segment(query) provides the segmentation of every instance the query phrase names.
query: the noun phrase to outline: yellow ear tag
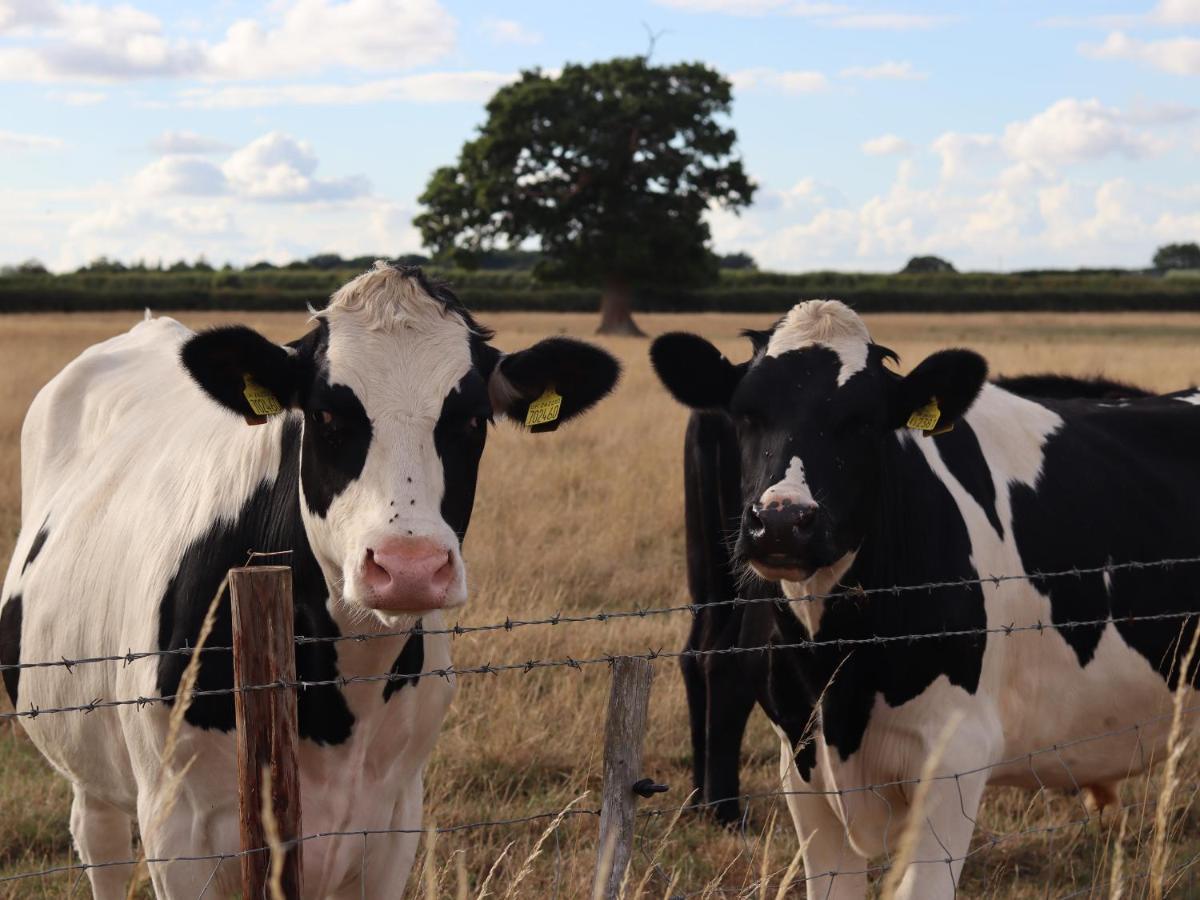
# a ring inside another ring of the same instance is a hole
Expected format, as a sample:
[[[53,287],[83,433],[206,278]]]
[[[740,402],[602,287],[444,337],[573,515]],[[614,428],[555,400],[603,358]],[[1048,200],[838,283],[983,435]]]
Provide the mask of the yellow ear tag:
[[[922,431],[926,436],[930,436],[936,429],[941,413],[936,398],[932,398],[926,405],[919,408],[911,414],[906,424],[908,428]]]
[[[558,419],[563,399],[552,387],[548,387],[543,395],[529,405],[524,425],[529,428],[554,422]]]
[[[271,391],[257,383],[250,374],[245,374],[243,378],[245,387],[243,393],[254,414],[258,416],[271,416],[281,414],[283,409],[278,400]]]

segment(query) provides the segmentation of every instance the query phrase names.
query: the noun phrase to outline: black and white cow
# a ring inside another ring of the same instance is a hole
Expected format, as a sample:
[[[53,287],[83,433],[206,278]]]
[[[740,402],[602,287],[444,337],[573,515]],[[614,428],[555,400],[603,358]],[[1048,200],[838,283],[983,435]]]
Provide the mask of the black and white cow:
[[[870,859],[888,855],[906,822],[912,784],[856,791],[856,787],[916,779],[948,724],[956,723],[937,763],[937,774],[974,773],[933,781],[900,895],[909,898],[953,897],[985,783],[1057,788],[1110,785],[1162,757],[1180,649],[1192,636],[1179,620],[1105,622],[1110,618],[1200,610],[1195,571],[1188,567],[1113,570],[1074,578],[1035,578],[867,596],[857,590],[1197,555],[1200,551],[1200,469],[1193,449],[1200,444],[1200,393],[1111,401],[1027,398],[986,382],[985,360],[967,350],[934,353],[904,377],[888,368],[893,353],[872,342],[863,321],[839,301],[799,303],[771,331],[753,334],[753,358],[736,366],[697,335],[669,334],[655,341],[651,358],[664,384],[685,406],[726,411],[736,425],[745,502],[734,553],[760,576],[780,583],[788,597],[834,594],[828,600],[797,600],[778,621],[788,643],[810,639],[828,646],[787,655],[770,667],[768,689],[783,742],[782,770],[813,897],[865,897]],[[945,432],[929,438],[905,427],[911,416],[936,398]],[[1092,620],[1096,626],[984,635],[978,629]],[[841,641],[950,631],[977,632],[960,636],[848,646]],[[1069,742],[1111,732],[1104,740]],[[1058,752],[1027,755],[1058,744]]]
[[[688,590],[696,610],[680,662],[688,703],[693,759],[693,787],[719,823],[730,827],[742,820],[739,798],[741,745],[750,715],[757,702],[778,725],[783,714],[776,711],[767,688],[772,662],[777,671],[790,651],[720,653],[733,648],[753,648],[783,641],[773,604],[731,605],[735,597],[763,599],[784,597],[778,583],[764,581],[735,563],[733,552],[743,510],[740,453],[735,425],[726,411],[703,409],[692,412],[684,438],[684,508]],[[993,383],[1013,393],[1032,397],[1113,400],[1152,396],[1142,388],[1105,378],[1040,373],[996,378]]]
[[[503,355],[452,294],[414,269],[380,264],[337,291],[304,337],[281,347],[246,327],[223,327],[196,334],[169,318],[152,319],[84,352],[39,392],[22,433],[22,529],[4,585],[0,629],[0,664],[191,646],[226,569],[246,563],[248,551],[292,553],[296,635],[318,636],[444,627],[443,611],[465,604],[469,590],[460,547],[468,526],[488,423],[497,415],[523,422],[530,403],[552,388],[562,399],[557,422],[575,417],[610,392],[619,374],[615,359],[595,346],[553,337],[520,352]],[[176,801],[162,758],[170,708],[165,703],[22,719],[38,749],[74,786],[71,830],[84,863],[130,859],[133,820],[149,858],[227,853],[239,848],[232,694],[197,697],[188,710],[171,769],[182,774]],[[307,688],[298,693],[303,814],[306,832],[420,827],[423,770],[455,688],[451,679],[419,677],[421,671],[450,665],[448,637],[418,631],[366,641],[305,643],[297,649],[298,678],[310,682],[391,672],[406,678]],[[4,671],[5,687],[18,711],[86,703],[92,699],[174,695],[188,658],[166,654],[132,663]],[[418,838],[408,834],[309,841],[303,852],[306,894],[313,897],[400,896],[412,863]],[[160,897],[197,897],[214,871],[211,861],[153,865],[154,888]],[[229,688],[233,682],[229,653],[211,651],[200,662],[199,689]],[[127,867],[89,870],[97,898],[125,897]],[[247,390],[273,397],[282,409],[259,426]],[[221,604],[210,645],[229,647],[231,626],[227,596]],[[217,871],[213,893],[235,891],[236,860]]]

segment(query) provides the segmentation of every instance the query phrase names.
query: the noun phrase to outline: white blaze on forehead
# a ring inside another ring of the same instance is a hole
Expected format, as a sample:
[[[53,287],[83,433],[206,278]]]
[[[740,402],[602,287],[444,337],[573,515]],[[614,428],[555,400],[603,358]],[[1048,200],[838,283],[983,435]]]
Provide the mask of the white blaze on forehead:
[[[803,462],[797,457],[792,457],[783,478],[766,489],[760,498],[760,504],[765,507],[774,503],[813,504],[814,500],[807,482]]]
[[[353,389],[372,420],[391,414],[438,417],[444,399],[471,367],[470,334],[466,321],[439,300],[427,294],[416,278],[379,262],[375,268],[338,289],[321,315],[329,322],[328,378],[331,383],[343,384]]]
[[[766,350],[766,356],[777,357],[787,352],[821,345],[836,353],[841,361],[837,384],[841,386],[866,365],[871,337],[861,318],[840,300],[810,300],[795,305],[773,332]]]

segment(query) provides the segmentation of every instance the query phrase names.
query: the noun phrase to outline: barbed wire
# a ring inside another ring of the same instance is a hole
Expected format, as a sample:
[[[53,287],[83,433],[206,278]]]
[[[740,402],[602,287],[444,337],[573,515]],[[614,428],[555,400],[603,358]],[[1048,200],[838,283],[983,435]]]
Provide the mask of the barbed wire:
[[[291,679],[223,688],[197,689],[188,693],[191,698],[219,696],[263,690],[294,689],[300,690],[317,687],[344,687],[359,683],[387,682],[403,684],[424,677],[453,678],[466,675],[494,675],[516,671],[526,673],[540,669],[571,668],[578,670],[599,665],[610,665],[619,657],[654,660],[796,650],[838,648],[987,635],[1011,636],[1018,633],[1055,631],[1112,624],[1200,618],[1199,610],[1072,621],[1060,623],[1038,621],[1027,625],[1010,625],[868,637],[797,641],[713,648],[687,648],[680,650],[650,649],[643,653],[627,652],[577,658],[528,659],[522,662],[465,666],[449,666],[412,673],[388,672],[318,679]],[[178,693],[109,700],[98,698],[76,705],[20,710],[0,713],[0,721],[71,712],[88,713],[103,709],[127,706],[142,707],[173,702],[179,698]]]
[[[1089,567],[1076,567],[1048,572],[1037,570],[1027,573],[927,581],[917,584],[867,588],[852,588],[791,598],[781,597],[742,597],[706,602],[567,615],[558,612],[551,616],[528,619],[505,618],[503,622],[428,628],[418,625],[405,629],[320,636],[297,635],[294,640],[297,645],[369,641],[410,636],[414,634],[463,636],[471,634],[501,631],[510,632],[521,628],[618,621],[623,619],[646,618],[688,612],[694,614],[716,608],[749,606],[766,603],[779,604],[826,601],[850,596],[899,595],[905,593],[974,586],[998,586],[1011,581],[1035,582],[1052,579],[1151,569],[1163,569],[1200,562],[1200,556],[1167,558],[1151,561],[1132,561]],[[61,667],[71,669],[77,666],[113,662],[128,665],[143,659],[167,656],[193,656],[197,650],[186,647],[133,651],[117,654],[2,664],[0,671]],[[1066,628],[1160,618],[1180,618],[1200,614],[1198,610],[1060,623],[1048,623],[1043,627]],[[210,646],[199,649],[201,653],[232,652],[232,646]],[[891,640],[941,636],[941,632],[924,635],[889,636]],[[957,632],[946,632],[947,637],[989,632],[981,630],[962,630]],[[833,642],[825,641],[822,646],[831,646]]]
[[[314,840],[344,837],[367,837],[380,835],[403,834],[427,835],[431,833],[448,834],[484,828],[512,826],[550,819],[584,816],[600,817],[600,810],[588,808],[569,808],[564,810],[537,813],[516,817],[465,823],[449,826],[432,826],[425,828],[376,828],[322,831],[279,842],[275,847],[286,850]],[[159,865],[180,862],[222,862],[260,853],[272,853],[272,846],[263,846],[255,848],[219,853],[166,857],[141,858],[97,863],[73,863],[50,867],[36,871],[0,876],[0,884],[57,874],[144,864]]]

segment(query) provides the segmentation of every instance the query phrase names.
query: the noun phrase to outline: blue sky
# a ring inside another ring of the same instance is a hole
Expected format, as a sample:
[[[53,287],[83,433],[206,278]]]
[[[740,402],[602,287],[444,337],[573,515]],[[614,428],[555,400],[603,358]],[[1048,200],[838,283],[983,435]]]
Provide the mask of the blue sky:
[[[451,161],[482,119],[487,96],[521,69],[644,52],[647,26],[658,33],[655,60],[703,60],[733,79],[740,154],[760,187],[754,206],[739,216],[716,210],[710,216],[716,250],[751,252],[763,266],[783,270],[893,270],[915,253],[939,253],[967,270],[1146,264],[1157,244],[1200,237],[1200,0],[964,3],[851,0],[614,0],[605,3],[515,2],[499,5],[453,0],[128,0],[0,0],[0,263],[36,257],[57,270],[74,267],[101,254],[126,260],[282,261],[321,252],[397,254],[421,249],[410,221],[430,171]]]

